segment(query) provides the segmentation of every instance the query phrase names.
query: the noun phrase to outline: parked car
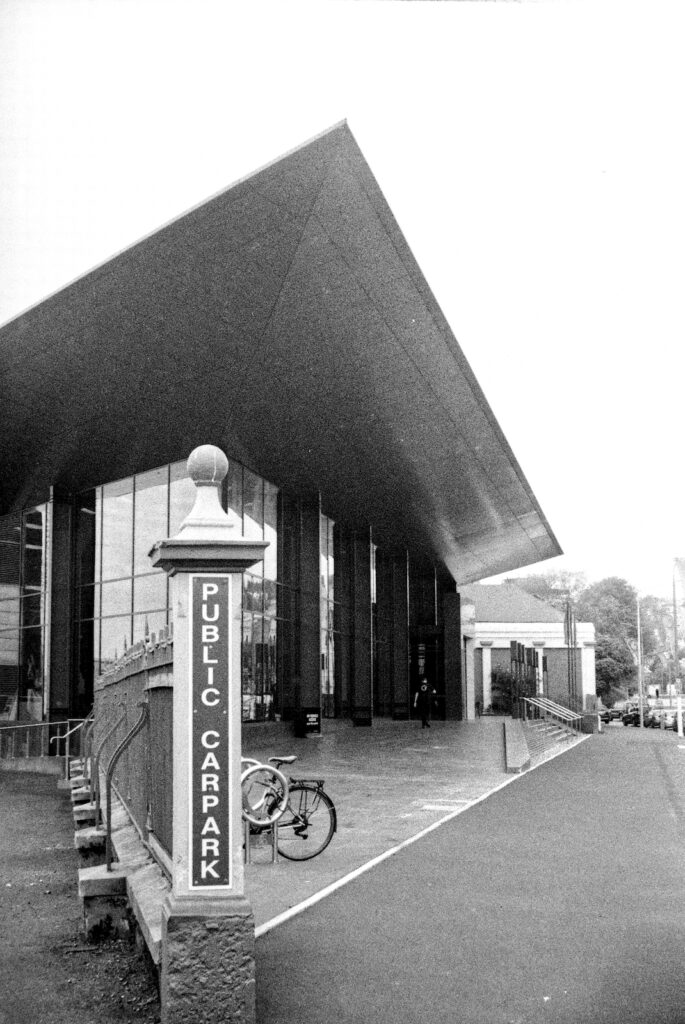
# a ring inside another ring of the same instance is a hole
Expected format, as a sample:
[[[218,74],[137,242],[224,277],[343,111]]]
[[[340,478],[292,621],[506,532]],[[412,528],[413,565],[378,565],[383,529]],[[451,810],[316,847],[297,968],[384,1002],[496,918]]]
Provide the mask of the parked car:
[[[639,709],[633,709],[623,714],[622,721],[624,726],[639,726],[640,722],[640,716]]]
[[[676,712],[671,709],[667,709],[662,712],[663,728],[668,729],[677,728],[675,722],[676,716]]]

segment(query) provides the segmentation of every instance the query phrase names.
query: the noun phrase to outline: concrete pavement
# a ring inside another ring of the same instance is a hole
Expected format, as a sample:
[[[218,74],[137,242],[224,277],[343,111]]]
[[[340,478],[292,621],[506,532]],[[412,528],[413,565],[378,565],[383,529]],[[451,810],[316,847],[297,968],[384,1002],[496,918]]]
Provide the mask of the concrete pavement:
[[[503,718],[485,717],[469,722],[433,722],[430,729],[422,730],[419,722],[386,722],[376,719],[372,730],[355,728],[349,723],[326,723],[325,735],[314,739],[279,738],[260,726],[243,729],[243,754],[263,760],[274,754],[296,754],[299,758],[289,773],[293,776],[324,778],[327,791],[335,802],[339,828],[326,852],[312,861],[294,863],[280,859],[272,866],[270,847],[264,844],[252,851],[253,863],[246,867],[246,891],[254,911],[257,936],[264,932],[304,903],[316,899],[352,874],[366,868],[445,819],[458,814],[496,790],[521,777],[505,773]],[[560,752],[566,745],[552,747],[549,753]]]
[[[594,1024],[598,1022],[669,1024],[685,1021],[685,989],[682,982],[685,947],[685,751],[674,733],[628,729],[615,725],[458,815],[288,921],[262,935],[257,942],[258,1024],[320,1024],[324,1021],[453,1024]]]

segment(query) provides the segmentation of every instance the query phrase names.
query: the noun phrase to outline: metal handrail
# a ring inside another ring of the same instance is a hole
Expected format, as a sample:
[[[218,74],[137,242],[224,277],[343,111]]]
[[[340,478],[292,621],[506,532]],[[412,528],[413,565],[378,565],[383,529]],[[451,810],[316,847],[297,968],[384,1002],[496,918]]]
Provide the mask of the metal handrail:
[[[105,734],[98,745],[92,761],[90,777],[90,791],[91,803],[96,802],[96,812],[98,819],[100,812],[99,762],[101,754],[105,744],[107,741],[125,719],[127,715],[126,708],[115,723]],[[119,705],[125,707],[122,701]]]
[[[557,718],[576,727],[582,720],[583,716],[575,712],[544,697],[523,697],[524,703],[538,708],[550,716]]]
[[[95,712],[91,712],[90,715],[78,723],[64,734],[58,734],[50,738],[49,743],[62,740],[66,740],[65,753],[64,780],[68,781],[70,773],[69,767],[70,763],[70,738],[72,734],[83,728]]]
[[[46,745],[48,749],[53,740],[61,738],[60,736],[49,737],[47,746],[45,742],[46,732],[63,725],[68,725],[71,720],[61,721],[23,722],[4,723],[0,725],[0,734],[12,732],[12,758],[17,757],[17,734],[22,733],[26,734],[26,739],[23,743],[24,755],[27,759],[30,755],[31,745],[28,739],[29,733],[41,730],[40,756],[50,756],[46,751]],[[3,748],[0,743],[0,757]]]
[[[115,766],[119,758],[134,737],[141,731],[149,716],[149,703],[144,700],[135,705],[142,708],[140,717],[115,750],[109,762],[106,773],[106,799],[107,803],[106,816],[106,869],[109,873],[112,869],[111,816],[111,809],[112,801],[111,797],[112,781]]]

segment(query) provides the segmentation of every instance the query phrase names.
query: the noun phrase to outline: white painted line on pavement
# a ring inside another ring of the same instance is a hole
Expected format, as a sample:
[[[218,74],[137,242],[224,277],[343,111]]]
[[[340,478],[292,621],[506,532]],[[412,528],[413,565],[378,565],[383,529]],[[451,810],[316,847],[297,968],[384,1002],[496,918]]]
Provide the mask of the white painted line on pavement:
[[[532,771],[568,751],[568,747],[562,749],[545,760],[533,766],[523,773],[515,774],[479,797],[468,802],[401,843],[360,866],[288,910],[255,928],[255,938],[258,938],[303,912],[378,865],[437,829],[472,807],[477,805],[512,783],[524,777]],[[579,738],[573,746],[589,738],[589,734]]]

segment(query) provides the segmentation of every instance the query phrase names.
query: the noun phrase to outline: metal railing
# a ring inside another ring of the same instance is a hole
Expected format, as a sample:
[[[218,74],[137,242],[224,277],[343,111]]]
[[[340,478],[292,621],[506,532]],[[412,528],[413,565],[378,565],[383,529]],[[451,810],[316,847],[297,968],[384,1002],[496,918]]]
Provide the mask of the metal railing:
[[[0,726],[0,759],[12,759],[40,757],[62,757],[65,749],[60,749],[60,744],[68,735],[77,734],[83,722],[83,719],[69,719],[61,721],[34,723],[17,723]],[[80,744],[70,743],[71,753],[78,752]]]
[[[83,732],[90,720],[92,722],[93,712],[87,718],[80,721],[75,725],[67,730],[67,732],[58,734],[50,738],[50,743],[57,743],[64,742],[64,766],[63,777],[67,782],[70,777],[70,768],[72,753],[72,748],[76,748],[78,738],[78,746],[80,750],[82,745],[81,741],[83,737],[75,735]],[[60,756],[57,748],[56,755]]]
[[[522,718],[528,717],[527,710],[533,710],[533,717],[541,717],[554,719],[566,726],[580,731],[583,718],[582,714],[578,713],[543,696],[522,698],[523,712]]]

